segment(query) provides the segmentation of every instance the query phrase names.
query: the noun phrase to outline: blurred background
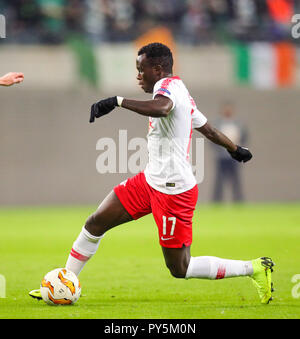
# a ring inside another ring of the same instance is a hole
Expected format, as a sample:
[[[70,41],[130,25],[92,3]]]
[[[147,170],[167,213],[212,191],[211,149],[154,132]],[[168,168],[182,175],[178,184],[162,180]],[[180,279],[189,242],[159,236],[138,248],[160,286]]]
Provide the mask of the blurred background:
[[[0,88],[0,205],[87,204],[99,204],[115,185],[135,173],[119,168],[118,173],[99,174],[96,167],[97,158],[104,152],[96,148],[100,138],[113,138],[116,143],[116,163],[123,156],[119,141],[119,130],[127,130],[128,140],[138,137],[146,138],[149,119],[119,108],[92,124],[88,123],[91,104],[105,97],[117,95],[143,99],[150,98],[137,87],[135,62],[138,49],[146,43],[158,41],[166,44],[172,49],[175,60],[175,73],[183,79],[199,108],[213,124],[239,144],[249,147],[254,156],[251,162],[244,164],[234,163],[225,152],[205,141],[204,181],[199,184],[199,202],[249,202],[300,201],[300,163],[297,148],[300,142],[298,128],[300,124],[299,103],[300,76],[299,59],[300,40],[292,36],[292,17],[300,11],[300,1],[292,0],[34,0],[0,0],[0,13],[6,18],[6,38],[0,39],[0,75],[13,71],[25,72],[25,81],[20,85]],[[201,135],[194,131],[193,140]],[[128,150],[129,157],[135,150]]]

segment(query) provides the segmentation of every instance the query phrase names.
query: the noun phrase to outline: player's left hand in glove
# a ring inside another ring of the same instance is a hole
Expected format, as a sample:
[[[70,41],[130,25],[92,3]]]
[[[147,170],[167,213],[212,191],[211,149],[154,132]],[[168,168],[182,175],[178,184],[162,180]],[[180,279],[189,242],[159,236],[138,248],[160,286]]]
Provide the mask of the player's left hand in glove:
[[[252,155],[250,151],[246,148],[245,147],[237,146],[237,147],[236,151],[232,152],[228,151],[232,158],[240,162],[245,162],[249,161],[252,157]]]
[[[116,96],[105,99],[93,104],[91,107],[90,119],[89,122],[92,123],[95,121],[95,118],[98,118],[109,113],[117,106],[118,106],[117,97]]]

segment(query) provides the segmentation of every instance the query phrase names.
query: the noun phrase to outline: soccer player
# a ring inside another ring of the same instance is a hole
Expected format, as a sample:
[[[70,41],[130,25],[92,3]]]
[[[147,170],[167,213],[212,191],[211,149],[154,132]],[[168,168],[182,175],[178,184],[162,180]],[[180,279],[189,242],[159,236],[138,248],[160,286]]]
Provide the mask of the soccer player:
[[[145,170],[114,187],[98,208],[88,219],[74,243],[65,267],[79,275],[85,264],[96,252],[105,233],[112,228],[152,213],[158,228],[159,240],[167,267],[174,278],[183,278],[218,279],[241,276],[250,276],[256,286],[262,303],[268,303],[271,299],[272,286],[271,279],[273,263],[270,258],[265,257],[247,261],[225,259],[209,256],[191,257],[190,250],[192,239],[192,219],[198,196],[198,189],[188,157],[192,133],[192,129],[196,129],[212,142],[225,148],[232,158],[240,162],[248,162],[252,156],[249,150],[235,144],[215,128],[208,123],[207,119],[197,108],[195,103],[181,79],[172,73],[173,59],[170,49],[165,45],[158,43],[152,43],[140,49],[136,60],[137,78],[140,87],[147,93],[152,93],[152,99],[146,101],[134,100],[116,96],[102,100],[92,105],[91,110],[90,123],[110,112],[116,107],[121,107],[142,115],[149,117],[148,147],[149,161]],[[32,296],[40,297],[40,292],[36,289]]]
[[[5,86],[10,86],[15,84],[20,83],[24,80],[24,74],[19,72],[10,72],[0,77],[0,85]]]

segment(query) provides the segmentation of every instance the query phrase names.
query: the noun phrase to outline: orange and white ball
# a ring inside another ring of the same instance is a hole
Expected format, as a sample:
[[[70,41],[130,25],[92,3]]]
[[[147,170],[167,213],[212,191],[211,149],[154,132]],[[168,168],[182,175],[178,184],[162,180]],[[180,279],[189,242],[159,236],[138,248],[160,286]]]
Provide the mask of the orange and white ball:
[[[79,298],[81,293],[81,289],[80,282],[76,275],[71,271],[65,268],[57,268],[47,273],[42,280],[40,289],[42,297],[45,302],[50,305],[65,305],[74,304]]]

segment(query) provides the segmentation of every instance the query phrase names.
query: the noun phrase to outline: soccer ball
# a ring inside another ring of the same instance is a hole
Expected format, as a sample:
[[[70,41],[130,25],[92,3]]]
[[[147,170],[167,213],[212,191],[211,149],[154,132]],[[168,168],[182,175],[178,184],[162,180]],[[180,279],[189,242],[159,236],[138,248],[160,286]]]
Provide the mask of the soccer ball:
[[[74,304],[79,298],[81,293],[81,289],[80,282],[76,275],[71,271],[65,268],[58,268],[53,270],[46,274],[41,283],[41,287],[40,289],[42,297],[45,302],[50,305],[63,305]]]

